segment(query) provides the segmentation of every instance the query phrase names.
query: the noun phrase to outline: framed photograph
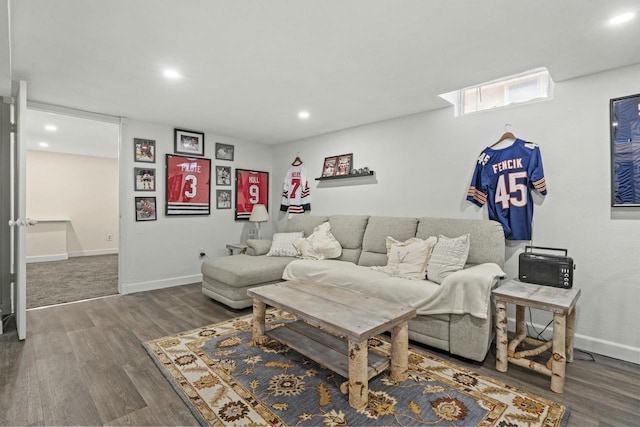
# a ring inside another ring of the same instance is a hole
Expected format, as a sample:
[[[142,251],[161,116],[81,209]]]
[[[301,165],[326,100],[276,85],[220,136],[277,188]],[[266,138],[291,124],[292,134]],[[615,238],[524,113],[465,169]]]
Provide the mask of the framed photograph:
[[[151,168],[134,168],[135,181],[134,184],[134,191],[155,191],[155,169]]]
[[[155,140],[143,139],[138,138],[134,138],[134,162],[140,162],[155,163]]]
[[[197,158],[168,154],[166,154],[166,216],[187,215],[210,215],[210,194],[211,160],[204,158]]]
[[[216,166],[216,185],[225,186],[231,186],[231,167],[221,166]]]
[[[337,164],[335,174],[335,176],[350,175],[353,163],[353,153],[348,153],[350,154],[345,154],[337,156]]]
[[[234,146],[229,144],[225,144],[216,142],[215,147],[215,158],[219,160],[223,160],[234,161]]]
[[[640,159],[640,94],[639,94],[609,100],[610,102],[611,187],[611,207],[636,207],[640,206]]]
[[[174,129],[174,152],[178,154],[183,154],[193,156],[204,156],[204,133],[179,129]]]
[[[264,172],[240,169],[236,169],[235,198],[236,198],[235,209],[235,220],[249,220],[254,204],[264,204],[268,212],[268,202],[269,172]]]
[[[135,197],[135,213],[136,221],[154,221],[157,219],[156,208],[156,197]]]
[[[216,190],[216,208],[219,209],[231,209],[232,200],[231,199],[231,190]]]
[[[337,157],[335,156],[331,156],[333,157],[326,157],[324,161],[322,173],[322,177],[330,177],[335,175],[337,161]]]

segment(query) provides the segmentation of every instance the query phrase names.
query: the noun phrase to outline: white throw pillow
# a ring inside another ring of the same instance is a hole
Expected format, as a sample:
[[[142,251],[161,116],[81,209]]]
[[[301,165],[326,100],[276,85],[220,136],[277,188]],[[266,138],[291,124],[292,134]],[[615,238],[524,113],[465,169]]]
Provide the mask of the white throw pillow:
[[[374,270],[381,271],[392,276],[418,280],[424,280],[428,261],[432,251],[438,238],[431,237],[426,240],[415,238],[411,238],[403,242],[398,241],[388,235],[386,242],[388,261],[387,266],[383,267],[373,267]]]
[[[427,276],[428,280],[439,284],[449,275],[464,268],[469,253],[470,237],[470,233],[456,238],[450,238],[440,235],[431,255],[427,268]]]
[[[318,260],[336,258],[340,256],[342,252],[342,247],[330,231],[330,225],[328,221],[315,227],[313,233],[305,239],[301,238],[296,239],[293,244],[297,250],[299,258],[308,259],[314,259]]]
[[[273,235],[271,248],[270,249],[266,256],[283,256],[295,257],[297,254],[297,250],[293,245],[293,241],[298,238],[303,237],[304,233],[301,230],[300,232],[280,233],[276,233]]]

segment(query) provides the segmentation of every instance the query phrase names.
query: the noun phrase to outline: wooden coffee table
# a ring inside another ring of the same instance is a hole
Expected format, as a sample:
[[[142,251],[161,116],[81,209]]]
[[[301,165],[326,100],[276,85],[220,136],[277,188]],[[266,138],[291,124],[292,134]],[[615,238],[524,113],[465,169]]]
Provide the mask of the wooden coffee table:
[[[368,400],[368,380],[390,367],[391,378],[399,383],[408,377],[408,320],[416,316],[416,310],[410,307],[356,293],[339,287],[312,282],[291,281],[249,289],[248,294],[254,298],[253,309],[253,340],[260,345],[266,343],[269,337],[284,343],[293,349],[348,379],[348,386],[340,389],[349,393],[349,404],[358,410],[366,407]],[[295,315],[299,320],[285,325],[265,332],[265,313],[267,304]],[[391,359],[368,351],[367,340],[375,335],[391,330]],[[347,337],[345,341],[338,336]]]

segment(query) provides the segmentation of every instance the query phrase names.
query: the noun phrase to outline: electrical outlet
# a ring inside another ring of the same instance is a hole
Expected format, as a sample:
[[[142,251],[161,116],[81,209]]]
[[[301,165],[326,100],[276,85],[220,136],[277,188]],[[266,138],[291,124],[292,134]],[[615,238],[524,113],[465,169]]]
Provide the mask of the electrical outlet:
[[[206,257],[206,253],[204,248],[199,248],[199,258],[201,258]]]
[[[112,241],[112,234],[108,234],[107,237],[107,241]]]

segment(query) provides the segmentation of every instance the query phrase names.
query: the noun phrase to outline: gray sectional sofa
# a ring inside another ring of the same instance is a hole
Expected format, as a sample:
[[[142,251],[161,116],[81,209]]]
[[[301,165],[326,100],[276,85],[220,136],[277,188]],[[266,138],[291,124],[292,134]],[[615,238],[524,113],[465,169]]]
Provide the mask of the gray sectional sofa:
[[[469,233],[470,237],[469,255],[464,270],[465,280],[474,279],[474,274],[485,275],[477,278],[479,288],[483,282],[482,298],[490,302],[490,291],[504,275],[505,247],[504,233],[500,224],[494,221],[424,217],[420,218],[367,216],[363,215],[337,215],[327,216],[300,215],[290,218],[283,232],[303,231],[305,236],[309,236],[317,225],[329,221],[332,233],[342,246],[342,255],[336,260],[349,262],[359,266],[383,266],[387,264],[386,236],[391,236],[400,241],[415,237],[426,239],[431,236],[457,237]],[[270,240],[248,240],[246,254],[223,257],[202,263],[203,294],[234,308],[244,308],[252,305],[252,300],[245,291],[250,288],[282,281],[284,269],[297,259],[292,257],[265,257],[270,247]],[[470,359],[480,361],[484,359],[493,337],[492,308],[487,302],[483,313],[462,313],[454,307],[450,310],[444,307],[431,314],[420,314],[409,323],[409,337],[413,340]],[[368,293],[367,284],[358,284],[357,292]],[[322,265],[331,266],[331,261],[321,261]],[[425,286],[439,286],[425,280]],[[448,286],[444,280],[440,286]],[[397,294],[403,294],[400,288]],[[410,305],[414,301],[405,301]]]

